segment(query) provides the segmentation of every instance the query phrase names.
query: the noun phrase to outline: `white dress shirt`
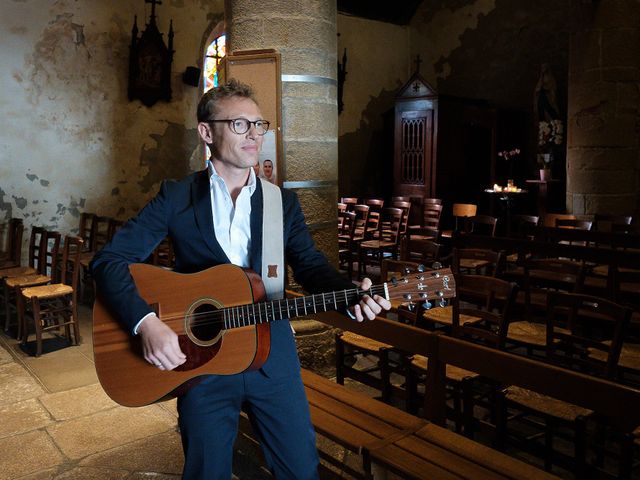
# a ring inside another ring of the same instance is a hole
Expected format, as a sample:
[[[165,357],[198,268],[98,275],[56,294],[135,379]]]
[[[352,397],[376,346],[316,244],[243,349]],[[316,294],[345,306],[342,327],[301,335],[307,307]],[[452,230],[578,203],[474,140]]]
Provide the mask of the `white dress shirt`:
[[[249,178],[247,184],[242,188],[234,206],[230,193],[226,184],[216,171],[212,163],[208,162],[212,214],[215,236],[221,247],[230,260],[232,264],[244,267],[250,267],[251,231],[250,227],[251,197],[256,187],[256,177],[253,169],[249,169]],[[140,320],[134,328],[134,334],[136,334],[141,323],[153,313],[149,313]]]

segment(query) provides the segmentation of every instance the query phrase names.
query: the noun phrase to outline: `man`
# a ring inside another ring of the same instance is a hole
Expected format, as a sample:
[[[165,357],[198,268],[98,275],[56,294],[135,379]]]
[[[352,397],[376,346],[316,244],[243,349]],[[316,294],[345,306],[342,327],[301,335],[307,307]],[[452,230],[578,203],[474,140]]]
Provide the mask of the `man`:
[[[268,159],[265,159],[262,166],[263,174],[261,178],[263,178],[268,181],[272,183],[275,183],[276,181],[273,170],[273,164],[272,160]]]
[[[206,93],[198,105],[198,133],[212,153],[208,168],[179,181],[164,182],[158,195],[132,220],[122,227],[109,244],[94,257],[92,271],[100,292],[123,323],[134,334],[140,335],[145,360],[162,370],[172,370],[186,361],[175,332],[161,321],[139,295],[128,272],[128,264],[143,261],[166,235],[170,235],[175,251],[176,270],[183,273],[196,272],[218,264],[231,263],[260,272],[262,263],[262,215],[267,206],[263,206],[261,181],[257,179],[252,167],[256,164],[268,122],[264,120],[248,86],[233,81]],[[232,453],[241,405],[245,404],[255,430],[260,438],[266,461],[276,478],[301,480],[317,478],[318,461],[314,434],[302,383],[294,338],[288,321],[271,322],[271,347],[269,356],[261,369],[234,375],[209,375],[178,399],[179,422],[185,456],[184,479],[227,479],[231,477]],[[306,227],[297,197],[293,192],[282,190],[283,230],[284,251],[297,281],[311,293],[349,288],[354,286],[338,274],[315,247]],[[358,321],[374,318],[381,310],[391,308],[384,298],[364,296],[348,313]],[[369,289],[370,280],[364,279],[362,289]]]

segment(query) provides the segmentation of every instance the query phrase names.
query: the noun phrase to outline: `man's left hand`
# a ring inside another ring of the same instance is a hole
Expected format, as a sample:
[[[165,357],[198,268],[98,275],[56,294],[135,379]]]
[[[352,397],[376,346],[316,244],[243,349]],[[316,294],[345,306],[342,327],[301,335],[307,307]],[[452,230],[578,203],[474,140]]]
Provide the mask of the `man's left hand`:
[[[386,299],[377,294],[372,297],[368,295],[364,295],[358,304],[348,309],[358,322],[363,322],[365,319],[372,320],[383,310],[389,310],[391,307],[391,303]],[[364,278],[360,287],[361,290],[365,291],[370,289],[372,284],[371,280],[368,278]]]

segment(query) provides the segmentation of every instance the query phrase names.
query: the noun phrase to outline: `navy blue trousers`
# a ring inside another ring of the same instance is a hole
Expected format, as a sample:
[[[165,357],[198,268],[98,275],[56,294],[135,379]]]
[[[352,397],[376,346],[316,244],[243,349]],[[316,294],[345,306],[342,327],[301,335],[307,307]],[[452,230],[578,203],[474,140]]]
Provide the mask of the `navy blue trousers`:
[[[185,458],[183,480],[229,480],[232,476],[232,462],[234,442],[236,438],[241,407],[244,402],[254,429],[259,438],[266,462],[276,479],[306,480],[318,479],[318,458],[314,430],[310,420],[309,407],[298,369],[294,374],[282,377],[270,378],[260,370],[227,376],[209,376],[178,399],[179,422]]]

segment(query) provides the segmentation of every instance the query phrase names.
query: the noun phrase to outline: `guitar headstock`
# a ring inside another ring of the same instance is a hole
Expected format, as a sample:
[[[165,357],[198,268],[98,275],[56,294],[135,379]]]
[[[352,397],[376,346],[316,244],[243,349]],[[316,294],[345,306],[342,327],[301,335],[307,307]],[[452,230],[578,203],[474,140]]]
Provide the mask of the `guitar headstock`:
[[[456,295],[455,288],[455,280],[451,270],[447,269],[443,269],[424,271],[405,271],[403,277],[399,278],[394,277],[386,283],[390,299],[400,299],[410,302],[434,300],[442,300],[451,298]]]

